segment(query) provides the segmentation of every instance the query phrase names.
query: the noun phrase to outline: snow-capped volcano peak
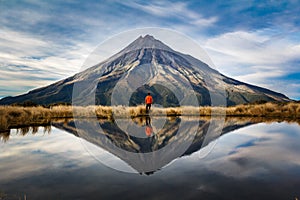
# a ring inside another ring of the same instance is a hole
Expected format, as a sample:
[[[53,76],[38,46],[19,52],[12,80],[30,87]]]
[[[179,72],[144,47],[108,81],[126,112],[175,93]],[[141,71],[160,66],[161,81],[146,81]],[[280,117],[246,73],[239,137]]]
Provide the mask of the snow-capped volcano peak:
[[[126,52],[133,51],[139,49],[145,49],[149,48],[154,49],[159,49],[169,51],[175,51],[168,46],[163,43],[159,40],[155,39],[153,36],[146,34],[148,35],[142,36],[140,36],[126,47],[126,48],[122,50],[122,52]]]
[[[129,89],[132,93],[128,99],[129,105],[137,105],[143,103],[145,95],[150,91],[154,98],[156,103],[165,106],[177,106],[190,96],[183,92],[195,93],[200,105],[224,105],[224,101],[227,105],[233,105],[264,100],[267,101],[289,101],[289,98],[282,94],[263,88],[238,81],[228,77],[211,68],[206,64],[200,60],[172,49],[164,43],[150,35],[140,36],[118,53],[99,63],[73,76],[57,82],[45,87],[33,90],[26,94],[14,97],[7,97],[0,100],[0,104],[6,104],[19,103],[30,100],[38,104],[50,104],[58,102],[64,102],[71,103],[75,97],[76,101],[85,105],[111,105],[111,100],[116,88],[121,88],[129,94]],[[214,100],[221,99],[221,103],[212,103],[212,96]],[[126,95],[121,95],[117,93],[119,99],[123,100]],[[144,83],[138,87],[134,87],[138,83]],[[129,87],[127,88],[123,87],[126,83]],[[174,84],[169,87],[168,83]],[[74,84],[76,91],[74,95]],[[126,105],[120,103],[116,105]]]

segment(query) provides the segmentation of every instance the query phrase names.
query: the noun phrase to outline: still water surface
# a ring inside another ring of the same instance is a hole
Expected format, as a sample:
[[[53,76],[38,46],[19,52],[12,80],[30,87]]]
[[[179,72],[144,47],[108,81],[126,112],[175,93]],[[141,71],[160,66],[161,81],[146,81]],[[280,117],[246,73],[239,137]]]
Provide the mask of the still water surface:
[[[62,199],[66,200],[87,199],[227,199],[295,199],[300,197],[300,126],[296,123],[279,122],[259,123],[235,120],[227,120],[222,133],[205,144],[206,121],[200,122],[198,132],[189,148],[181,155],[171,160],[168,160],[156,170],[146,171],[117,152],[103,146],[103,142],[99,141],[93,136],[74,131],[74,125],[72,121],[59,123],[55,123],[50,127],[42,128],[12,129],[9,134],[2,134],[0,146],[0,199],[28,199]],[[139,124],[143,129],[145,136],[142,141],[131,136],[123,137],[121,133],[115,134],[120,130],[114,129],[114,123],[102,121],[102,126],[110,141],[126,150],[138,153],[143,152],[155,151],[167,144],[177,135],[172,132],[178,122],[181,122],[186,119],[177,118],[167,122],[168,126],[159,134],[155,128],[155,120],[153,120],[151,134],[146,130],[147,126],[142,119]],[[128,173],[112,169],[114,165],[130,169],[134,173]]]

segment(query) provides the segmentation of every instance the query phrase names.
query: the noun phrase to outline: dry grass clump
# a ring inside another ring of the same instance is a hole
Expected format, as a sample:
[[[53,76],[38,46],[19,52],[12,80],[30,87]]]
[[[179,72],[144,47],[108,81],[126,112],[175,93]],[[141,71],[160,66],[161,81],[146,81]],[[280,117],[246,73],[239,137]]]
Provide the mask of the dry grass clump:
[[[203,116],[210,116],[211,115],[211,111],[212,111],[211,107],[206,106],[204,107],[200,107],[200,115]]]
[[[204,109],[197,107],[188,106],[185,106],[181,107],[173,107],[167,108],[153,107],[150,112],[151,115],[154,116],[198,116],[202,114],[205,114],[209,115],[210,113],[210,108],[208,108],[208,107]],[[145,106],[139,106],[135,107],[130,107],[130,116],[133,117],[143,116],[146,115],[146,111]]]
[[[58,105],[60,106],[55,106],[50,108],[50,111],[48,111],[49,117],[61,118],[68,117],[73,117],[73,108],[72,106],[68,106]],[[34,110],[33,108],[32,110]]]
[[[181,109],[183,108],[168,108],[152,107],[150,113],[153,116],[177,116],[181,115]],[[141,106],[133,107],[129,107],[130,118],[131,117],[136,117],[143,116],[147,115],[145,106],[139,105]]]
[[[166,109],[166,112],[167,116],[178,116],[182,114],[182,108],[178,107],[180,108],[170,108]]]
[[[146,115],[146,108],[143,106],[138,106],[136,107],[130,107],[129,110],[130,116],[134,117],[144,115]]]
[[[94,117],[96,116],[100,118],[110,118],[108,117],[112,115],[112,109],[111,107],[103,106],[85,106],[87,107],[79,106],[74,107],[68,106],[71,108],[71,112],[73,112],[73,116],[76,117]]]
[[[97,117],[103,119],[112,119],[115,117],[137,117],[146,115],[146,111],[145,106],[142,105],[134,107],[116,106],[117,107],[99,106],[75,107],[63,105],[59,105],[48,108],[45,108],[40,106],[34,107],[4,106],[0,106],[0,131],[8,130],[11,127],[15,127],[19,125],[49,124],[53,118],[89,117]],[[252,104],[240,105],[229,107],[194,107],[190,106],[166,108],[152,107],[151,112],[152,116],[217,116],[222,116],[226,114],[227,116],[258,117],[270,117],[293,118],[300,118],[300,102],[276,103],[269,102],[264,104]]]
[[[0,113],[0,130],[7,130],[8,128],[8,124],[6,116],[2,115],[2,113]]]
[[[51,109],[45,108],[41,106],[33,107],[29,107],[9,106],[0,106],[0,131],[4,131],[9,129],[11,127],[15,127],[27,125],[37,125],[50,124],[51,119],[54,118],[58,118],[73,117],[72,107],[68,106],[62,106],[52,107]]]
[[[35,108],[27,107],[6,106],[1,106],[0,109],[0,122],[1,122],[0,126],[0,130],[6,130],[11,126],[17,125],[20,124],[25,124],[42,121],[42,120],[49,119],[50,116],[51,118],[51,112],[50,114],[49,109],[41,107],[33,107]]]
[[[151,115],[158,116],[166,116],[166,109],[164,108],[158,107],[156,107],[151,110]]]
[[[254,104],[243,105],[239,105],[231,107],[226,108],[226,115],[231,116],[247,116],[268,117],[282,117],[295,118],[299,118],[300,116],[300,104],[295,102],[283,103],[277,103],[267,102],[269,103],[262,104],[258,104],[252,105]]]
[[[167,108],[153,107],[150,112],[151,115],[154,116],[174,116],[191,115],[199,115],[199,108],[191,107],[173,107]],[[130,116],[133,117],[143,116],[146,115],[146,111],[145,106],[139,106],[135,107],[130,107]]]

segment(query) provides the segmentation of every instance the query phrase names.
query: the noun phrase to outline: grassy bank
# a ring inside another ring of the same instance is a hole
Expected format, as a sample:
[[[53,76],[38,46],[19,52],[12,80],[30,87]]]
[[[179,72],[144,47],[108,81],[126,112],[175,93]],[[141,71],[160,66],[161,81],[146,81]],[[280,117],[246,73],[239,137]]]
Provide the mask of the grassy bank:
[[[39,107],[29,107],[7,106],[0,106],[0,130],[6,130],[12,127],[28,125],[50,124],[50,121],[55,118],[89,117],[96,117],[104,119],[111,119],[115,117],[137,117],[146,115],[146,111],[144,106],[131,107],[119,106],[115,107],[99,106],[76,107],[68,106],[56,106],[49,108]],[[297,119],[300,118],[300,103],[291,102],[289,103],[275,103],[255,104],[241,105],[230,107],[187,107],[165,108],[153,108],[151,112],[151,116],[201,116],[222,115],[240,117],[265,117],[288,118],[293,118]]]

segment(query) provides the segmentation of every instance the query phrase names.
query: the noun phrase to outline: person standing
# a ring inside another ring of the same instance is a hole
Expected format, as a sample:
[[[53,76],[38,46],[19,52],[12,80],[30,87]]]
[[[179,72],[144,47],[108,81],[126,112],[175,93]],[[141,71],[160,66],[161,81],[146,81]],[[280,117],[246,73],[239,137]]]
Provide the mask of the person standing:
[[[145,99],[146,108],[146,112],[148,115],[150,108],[151,110],[151,106],[153,102],[153,99],[150,93],[149,92]]]

